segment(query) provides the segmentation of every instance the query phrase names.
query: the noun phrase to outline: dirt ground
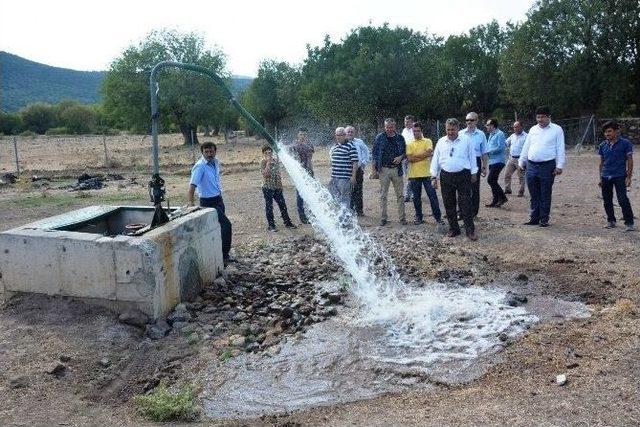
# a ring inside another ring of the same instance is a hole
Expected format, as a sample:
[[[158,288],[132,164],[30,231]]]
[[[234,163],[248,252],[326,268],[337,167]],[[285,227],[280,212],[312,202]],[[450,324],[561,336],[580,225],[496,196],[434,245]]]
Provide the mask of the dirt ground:
[[[593,313],[589,319],[540,323],[506,347],[499,362],[480,378],[462,386],[438,385],[434,391],[386,395],[373,399],[246,421],[199,421],[204,424],[256,425],[640,425],[640,232],[602,229],[605,221],[597,180],[597,155],[589,151],[570,152],[564,174],[555,181],[550,228],[526,227],[528,198],[513,198],[500,209],[481,208],[476,226],[479,240],[449,239],[435,232],[432,219],[419,226],[399,226],[391,209],[391,226],[378,227],[378,181],[365,181],[365,216],[360,222],[373,236],[396,236],[400,247],[404,232],[423,233],[425,245],[436,240],[450,249],[438,256],[437,265],[426,265],[420,272],[427,278],[442,278],[443,272],[467,271],[474,286],[484,286],[525,274],[518,291],[526,295],[545,295],[586,303]],[[208,345],[193,346],[177,333],[157,342],[143,339],[140,329],[118,323],[116,314],[64,298],[22,296],[5,302],[0,311],[0,425],[151,425],[136,413],[130,397],[154,386],[160,377],[175,383],[198,376],[198,370],[213,357]],[[105,167],[102,137],[20,139],[20,155],[24,170],[18,183],[0,186],[0,231],[34,220],[92,204],[148,204],[149,137],[123,136],[108,138],[110,159]],[[267,234],[259,175],[260,143],[249,139],[219,146],[218,157],[223,163],[224,200],[234,229],[234,247],[240,259],[248,246],[294,239],[297,235],[314,233],[308,226]],[[185,203],[191,150],[182,146],[178,135],[161,137],[161,172],[166,180],[169,202],[174,206]],[[121,174],[124,179],[109,181],[104,189],[70,192],[65,188],[81,173]],[[11,140],[0,139],[0,175],[14,171]],[[319,181],[328,182],[327,149],[318,148],[314,163]],[[295,193],[287,177],[284,190],[291,215],[296,223]],[[640,181],[636,176],[629,194],[636,214],[640,211]],[[420,248],[413,248],[414,257],[395,260],[398,265],[419,262]],[[490,196],[488,185],[482,182],[482,202],[487,203]],[[569,381],[563,386],[556,385],[557,374],[566,374]],[[62,361],[67,369],[59,376],[54,366]],[[412,220],[413,206],[407,203],[408,218]],[[35,175],[50,180],[30,180]],[[435,263],[433,255],[423,258]]]

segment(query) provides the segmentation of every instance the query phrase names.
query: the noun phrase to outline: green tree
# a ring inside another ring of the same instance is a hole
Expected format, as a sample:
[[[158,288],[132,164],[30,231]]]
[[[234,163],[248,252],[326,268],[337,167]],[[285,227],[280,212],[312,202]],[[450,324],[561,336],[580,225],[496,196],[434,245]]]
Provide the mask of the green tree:
[[[65,127],[71,134],[85,134],[95,131],[98,120],[98,114],[95,107],[81,104],[75,101],[64,101],[57,105],[56,106],[56,111],[57,121],[59,125]]]
[[[21,118],[19,114],[11,113],[7,113],[1,110],[0,111],[0,134],[11,135],[17,134],[21,131],[22,127],[22,122]]]
[[[549,104],[557,115],[565,115],[596,112],[604,114],[618,114],[630,106],[637,106],[640,102],[640,64],[638,56],[640,51],[640,3],[636,0],[541,0],[536,3],[529,13],[525,22],[514,28],[512,40],[508,44],[499,67],[504,98],[522,110],[529,110],[540,104]]]
[[[358,121],[379,124],[385,116],[399,117],[409,112],[416,111],[425,100],[425,94],[430,91],[423,85],[428,84],[427,72],[422,65],[423,55],[426,47],[435,41],[424,35],[406,28],[390,28],[386,24],[381,27],[366,26],[355,29],[340,43],[332,43],[327,36],[322,47],[307,48],[307,57],[302,68],[300,97],[312,114],[330,121]]]
[[[43,134],[51,127],[57,126],[56,113],[55,107],[46,103],[35,103],[27,106],[19,112],[24,128],[31,131],[39,134]]]
[[[299,83],[299,72],[284,62],[268,61],[260,63],[257,77],[253,80],[244,97],[248,108],[268,127],[278,126],[283,119],[296,113],[297,105],[297,94]]]
[[[228,78],[225,68],[225,55],[218,49],[208,50],[202,37],[194,33],[185,34],[168,30],[152,31],[142,42],[125,50],[122,55],[112,63],[103,84],[104,112],[120,127],[129,128],[138,132],[147,132],[150,125],[150,98],[148,85],[151,68],[159,62],[166,60],[197,64],[212,70],[224,78]],[[158,95],[161,126],[166,129],[173,125],[178,127],[184,138],[185,144],[189,144],[192,130],[195,133],[199,124],[219,126],[224,117],[226,101],[213,81],[206,76],[179,69],[164,69],[158,77],[159,89]]]

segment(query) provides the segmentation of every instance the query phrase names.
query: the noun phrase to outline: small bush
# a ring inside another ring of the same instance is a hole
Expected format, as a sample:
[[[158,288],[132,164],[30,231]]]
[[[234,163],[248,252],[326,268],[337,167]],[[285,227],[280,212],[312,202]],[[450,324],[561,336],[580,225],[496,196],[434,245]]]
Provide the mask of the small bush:
[[[53,127],[55,128],[50,128],[44,133],[47,135],[51,136],[62,135],[66,135],[70,134],[69,130],[65,127]]]
[[[193,421],[199,416],[200,410],[195,401],[195,392],[189,387],[184,387],[176,393],[172,393],[164,383],[162,383],[152,391],[149,395],[139,395],[134,397],[134,401],[140,413],[145,417],[156,422],[173,421]]]
[[[25,137],[30,137],[35,138],[36,135],[38,135],[34,132],[30,130],[26,130],[21,133],[20,132],[20,136]]]

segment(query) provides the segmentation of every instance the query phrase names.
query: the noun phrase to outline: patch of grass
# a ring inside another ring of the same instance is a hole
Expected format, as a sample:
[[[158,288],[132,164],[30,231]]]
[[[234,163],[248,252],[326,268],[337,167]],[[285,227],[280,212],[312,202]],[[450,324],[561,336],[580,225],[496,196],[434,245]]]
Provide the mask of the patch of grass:
[[[221,362],[225,362],[230,359],[233,358],[233,354],[231,350],[227,349],[228,350],[225,350],[220,354],[219,359]]]
[[[201,410],[196,401],[196,397],[195,393],[191,387],[186,386],[175,392],[171,392],[166,384],[162,383],[149,394],[145,395],[139,395],[134,397],[134,403],[141,415],[148,419],[158,422],[173,421],[192,421],[198,418]]]
[[[144,200],[143,194],[127,193],[103,194],[97,195],[87,191],[83,191],[64,193],[58,193],[52,194],[46,191],[44,191],[36,195],[29,195],[22,197],[16,197],[6,200],[6,203],[9,208],[15,208],[24,209],[46,207],[59,208],[72,207],[80,203],[80,199],[95,199],[96,203],[102,204],[117,203],[127,201],[140,201]]]

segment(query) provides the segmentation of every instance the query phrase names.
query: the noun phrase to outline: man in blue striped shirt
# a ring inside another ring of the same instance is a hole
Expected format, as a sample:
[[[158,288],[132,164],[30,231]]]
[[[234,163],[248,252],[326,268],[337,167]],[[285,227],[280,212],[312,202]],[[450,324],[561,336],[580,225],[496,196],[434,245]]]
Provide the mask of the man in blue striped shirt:
[[[331,177],[329,188],[330,192],[339,204],[348,209],[350,204],[352,188],[356,183],[356,176],[359,164],[358,159],[358,151],[352,143],[347,141],[346,131],[344,127],[338,127],[335,131],[335,136],[336,142],[330,149]]]

